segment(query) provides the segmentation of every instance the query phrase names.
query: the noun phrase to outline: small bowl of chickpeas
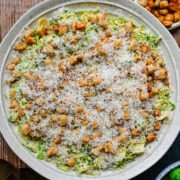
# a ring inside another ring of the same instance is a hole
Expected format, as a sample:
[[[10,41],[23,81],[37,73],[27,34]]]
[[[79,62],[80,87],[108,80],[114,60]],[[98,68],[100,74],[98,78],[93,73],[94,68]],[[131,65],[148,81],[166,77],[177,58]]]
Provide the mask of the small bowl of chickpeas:
[[[134,0],[135,3],[137,3],[153,14],[165,27],[169,29],[169,30],[174,29],[180,26],[180,0]]]

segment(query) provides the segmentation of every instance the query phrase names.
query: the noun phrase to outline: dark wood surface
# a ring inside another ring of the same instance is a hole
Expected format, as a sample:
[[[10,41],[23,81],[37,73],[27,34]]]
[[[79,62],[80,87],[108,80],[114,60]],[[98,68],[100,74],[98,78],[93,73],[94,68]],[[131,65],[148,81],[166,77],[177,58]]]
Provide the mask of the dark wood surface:
[[[0,42],[1,42],[3,38],[12,26],[19,18],[22,14],[23,14],[29,9],[42,1],[44,0],[0,0]],[[9,147],[3,138],[1,134],[0,135],[0,159],[4,159],[8,161],[18,168],[27,167],[27,165],[17,157]],[[180,28],[176,28],[178,29],[171,31],[171,33],[180,47]]]

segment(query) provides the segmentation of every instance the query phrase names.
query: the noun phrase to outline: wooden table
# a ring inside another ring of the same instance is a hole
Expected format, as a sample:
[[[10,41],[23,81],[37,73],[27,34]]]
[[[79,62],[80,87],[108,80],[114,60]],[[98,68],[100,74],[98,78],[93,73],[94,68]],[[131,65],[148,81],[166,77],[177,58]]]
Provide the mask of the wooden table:
[[[19,18],[22,14],[23,14],[29,9],[35,5],[44,0],[0,0],[0,42],[1,42],[3,38],[12,26]],[[1,135],[0,133],[0,159],[4,159],[8,161],[18,168],[27,167],[27,165],[16,156],[9,147]],[[177,42],[180,48],[180,28],[179,28],[175,30],[171,32],[171,33]]]

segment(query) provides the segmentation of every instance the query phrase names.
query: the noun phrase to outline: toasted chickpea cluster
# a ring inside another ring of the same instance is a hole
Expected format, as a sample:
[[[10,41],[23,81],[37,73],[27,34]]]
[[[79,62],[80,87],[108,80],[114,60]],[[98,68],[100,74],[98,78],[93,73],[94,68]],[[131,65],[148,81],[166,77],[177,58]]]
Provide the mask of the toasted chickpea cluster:
[[[141,0],[139,1],[138,1],[140,5],[144,7],[145,9],[149,11],[155,16],[159,19],[159,20],[164,26],[169,28],[174,23],[180,21],[180,1],[178,0]]]

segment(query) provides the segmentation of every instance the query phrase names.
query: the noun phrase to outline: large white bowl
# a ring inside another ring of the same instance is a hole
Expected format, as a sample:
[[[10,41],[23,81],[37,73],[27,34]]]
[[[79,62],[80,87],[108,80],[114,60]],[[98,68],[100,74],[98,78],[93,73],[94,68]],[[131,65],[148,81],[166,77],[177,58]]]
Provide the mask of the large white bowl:
[[[0,72],[0,86],[1,90],[0,99],[0,129],[5,139],[11,148],[23,161],[40,174],[49,179],[56,180],[64,179],[67,180],[88,179],[123,180],[129,179],[141,173],[150,167],[160,159],[167,151],[175,139],[180,129],[180,119],[179,121],[180,113],[180,92],[179,83],[180,59],[179,61],[180,53],[179,48],[168,31],[149,13],[134,3],[127,0],[122,1],[118,0],[104,1],[100,0],[84,1],[80,0],[76,1],[70,1],[66,2],[62,0],[47,0],[34,7],[22,16],[16,23],[6,36],[3,41],[0,48],[0,63],[1,67]],[[63,6],[74,9],[90,8],[90,9],[98,7],[101,9],[105,9],[109,12],[114,14],[117,10],[126,16],[131,17],[138,23],[143,24],[156,34],[162,37],[162,40],[160,45],[162,49],[162,53],[165,59],[166,65],[169,72],[170,82],[174,90],[172,100],[176,103],[176,108],[173,114],[173,121],[165,123],[161,131],[159,139],[148,146],[144,154],[133,162],[128,164],[124,169],[119,169],[104,171],[98,176],[93,176],[84,175],[80,177],[73,172],[63,172],[57,169],[55,165],[37,159],[34,155],[21,145],[21,138],[16,133],[14,125],[8,122],[7,118],[8,116],[8,106],[7,99],[4,98],[4,93],[7,92],[7,87],[3,83],[5,76],[5,65],[8,59],[11,55],[12,46],[17,39],[19,33],[23,32],[23,28],[33,23],[34,20],[43,15],[47,16],[52,15],[52,11],[57,10]]]

